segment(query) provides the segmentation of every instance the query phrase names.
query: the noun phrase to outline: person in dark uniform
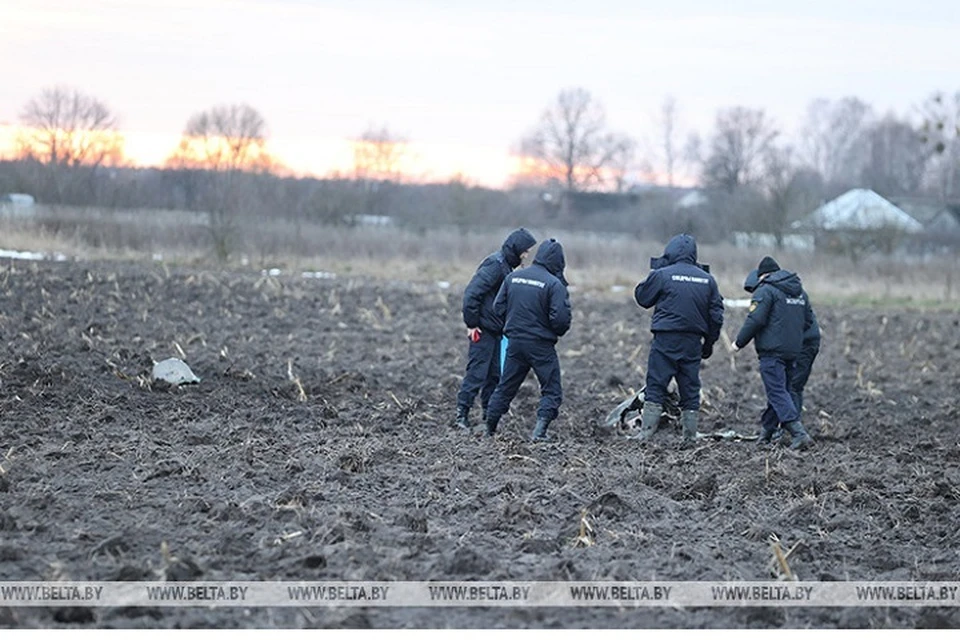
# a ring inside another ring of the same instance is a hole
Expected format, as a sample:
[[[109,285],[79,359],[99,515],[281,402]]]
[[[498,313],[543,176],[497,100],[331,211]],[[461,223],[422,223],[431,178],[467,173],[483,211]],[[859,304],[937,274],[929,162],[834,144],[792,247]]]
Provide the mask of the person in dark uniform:
[[[522,227],[510,233],[499,251],[490,255],[484,259],[464,291],[462,313],[469,342],[468,359],[465,373],[457,399],[456,427],[470,431],[469,413],[479,392],[482,411],[486,414],[489,400],[500,378],[500,344],[504,321],[493,313],[493,304],[505,277],[521,264],[536,243],[534,236]]]
[[[506,278],[495,300],[494,312],[504,322],[504,334],[508,339],[506,358],[501,379],[490,400],[486,421],[486,436],[495,436],[501,416],[507,412],[512,401],[531,368],[533,369],[540,386],[541,393],[536,426],[531,436],[532,441],[547,441],[549,424],[557,417],[562,400],[561,370],[555,347],[557,340],[569,331],[572,315],[566,280],[564,276],[565,260],[561,244],[553,238],[541,243],[532,266],[517,271]]]
[[[648,360],[645,395],[640,427],[627,434],[628,438],[644,440],[654,433],[659,423],[670,380],[676,378],[680,398],[681,422],[685,447],[691,445],[696,439],[700,398],[700,361],[711,357],[714,344],[719,337],[723,322],[723,301],[715,280],[702,265],[697,264],[697,248],[693,236],[682,234],[674,237],[667,243],[663,257],[651,259],[651,272],[635,289],[635,301],[643,308],[654,307],[651,328],[653,339]]]
[[[760,444],[771,443],[778,424],[782,425],[792,436],[791,449],[803,449],[813,444],[813,440],[803,427],[797,401],[792,392],[794,382],[796,362],[801,353],[805,330],[812,325],[814,316],[798,276],[794,273],[782,269],[772,257],[766,255],[757,268],[758,282],[752,296],[748,314],[732,348],[737,352],[753,340],[759,360],[760,370],[768,402],[759,440]]]
[[[802,419],[804,389],[811,373],[813,364],[820,351],[821,335],[818,321],[815,313],[809,301],[809,297],[804,290],[803,294],[806,299],[806,303],[810,308],[810,321],[804,330],[801,351],[795,362],[794,370],[789,390]],[[768,406],[761,417],[761,433],[772,428],[773,432],[771,443],[778,443],[782,435],[783,430],[772,407]],[[744,283],[744,289],[752,294],[759,283],[758,269],[753,269],[747,276]]]

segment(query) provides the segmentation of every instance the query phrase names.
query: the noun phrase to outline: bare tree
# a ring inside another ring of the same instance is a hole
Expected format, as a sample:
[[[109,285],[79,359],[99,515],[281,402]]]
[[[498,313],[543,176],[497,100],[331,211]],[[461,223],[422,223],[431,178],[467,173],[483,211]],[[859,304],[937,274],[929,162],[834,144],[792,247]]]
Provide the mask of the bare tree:
[[[675,183],[675,174],[683,154],[682,144],[680,140],[679,121],[679,111],[676,100],[673,96],[668,95],[664,99],[655,120],[655,126],[657,133],[655,147],[660,170],[655,172],[666,178],[667,186],[673,187]]]
[[[763,174],[760,184],[765,203],[762,220],[758,226],[764,231],[774,235],[778,250],[783,248],[784,239],[792,221],[801,215],[810,211],[815,207],[822,189],[822,179],[816,171],[803,168],[797,160],[797,155],[791,146],[771,146],[764,152],[763,165]]]
[[[846,187],[857,183],[868,154],[866,134],[874,118],[871,106],[852,96],[833,102],[822,99],[815,100],[809,104],[800,137],[801,145],[800,149],[803,160],[823,176],[826,183]]]
[[[867,133],[869,155],[861,174],[861,184],[886,196],[899,195],[913,195],[919,192],[926,169],[926,165],[932,152],[923,142],[917,130],[908,122],[899,119],[892,115],[889,115],[871,127]]]
[[[219,172],[251,171],[255,172],[273,169],[277,164],[266,148],[267,133],[265,120],[259,112],[246,104],[218,106],[194,115],[189,119],[177,148],[167,161],[167,165],[173,168],[202,169]]]
[[[923,121],[921,128],[921,140],[932,153],[929,169],[939,197],[944,202],[956,199],[960,194],[960,90],[950,97],[940,92],[931,95],[920,108]]]
[[[354,161],[353,175],[359,190],[357,201],[363,212],[369,215],[386,216],[391,213],[391,203],[395,194],[395,187],[404,180],[406,165],[410,158],[409,140],[391,131],[386,124],[379,127],[370,126],[362,135],[352,141]]]
[[[731,193],[743,186],[755,183],[762,174],[762,160],[779,133],[763,111],[740,107],[734,107],[719,112],[716,118],[715,129],[709,142],[707,154],[703,164],[703,181],[706,186],[720,187]]]
[[[62,203],[80,181],[90,181],[98,168],[104,165],[120,165],[123,161],[123,139],[117,130],[118,122],[116,115],[101,101],[72,88],[57,86],[45,89],[25,105],[20,115],[21,127],[16,142],[18,155],[21,159],[32,160],[40,164],[50,185],[53,199]]]
[[[359,138],[352,140],[354,162],[353,169],[355,179],[366,182],[401,182],[403,175],[404,165],[409,153],[409,141],[389,130],[386,124],[378,128],[370,126]]]
[[[245,174],[266,173],[280,166],[266,149],[267,133],[266,122],[260,113],[250,106],[242,104],[219,106],[192,116],[188,121],[178,146],[166,162],[168,167],[187,171],[195,182],[192,186],[198,197],[199,203],[206,211],[217,257],[225,261],[231,252],[236,232],[236,216],[256,206],[255,183],[242,179]]]
[[[526,169],[545,182],[555,179],[562,183],[567,191],[573,192],[605,187],[620,180],[634,153],[636,143],[628,136],[610,131],[606,122],[605,110],[584,88],[574,88],[561,91],[554,104],[544,111],[538,123],[520,142],[520,154],[533,166]]]

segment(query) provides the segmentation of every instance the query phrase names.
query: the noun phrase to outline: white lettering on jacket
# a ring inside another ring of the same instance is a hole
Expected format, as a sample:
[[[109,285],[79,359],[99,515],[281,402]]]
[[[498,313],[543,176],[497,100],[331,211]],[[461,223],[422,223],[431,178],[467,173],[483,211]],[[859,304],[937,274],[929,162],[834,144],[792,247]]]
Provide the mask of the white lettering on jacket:
[[[803,298],[793,298],[787,297],[785,302],[789,305],[805,305],[805,302]]]
[[[672,281],[691,282],[701,284],[709,284],[709,279],[700,277],[690,276],[676,274],[671,276]]]
[[[510,281],[514,284],[521,284],[539,287],[539,288],[543,288],[546,286],[546,282],[519,277],[513,277]]]

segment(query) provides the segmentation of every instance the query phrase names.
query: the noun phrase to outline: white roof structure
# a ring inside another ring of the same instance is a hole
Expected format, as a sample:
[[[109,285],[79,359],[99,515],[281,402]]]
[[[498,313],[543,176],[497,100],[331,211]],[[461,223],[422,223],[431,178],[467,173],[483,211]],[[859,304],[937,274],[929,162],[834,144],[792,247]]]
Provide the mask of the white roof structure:
[[[795,228],[817,228],[825,230],[874,230],[893,227],[909,232],[919,232],[923,228],[921,223],[899,208],[870,189],[854,189],[821,206],[804,219],[794,224]]]

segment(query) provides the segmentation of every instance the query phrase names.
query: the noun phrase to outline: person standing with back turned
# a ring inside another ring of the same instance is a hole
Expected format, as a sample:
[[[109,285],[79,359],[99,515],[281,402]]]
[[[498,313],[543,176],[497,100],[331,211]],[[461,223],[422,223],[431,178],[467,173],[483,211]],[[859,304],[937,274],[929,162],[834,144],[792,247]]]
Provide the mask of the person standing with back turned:
[[[711,356],[723,324],[723,302],[716,281],[703,266],[698,264],[696,243],[692,235],[682,234],[674,237],[667,243],[663,257],[651,259],[651,273],[635,288],[635,300],[643,308],[655,307],[650,327],[653,334],[647,368],[645,397],[639,429],[627,434],[627,438],[645,440],[654,433],[659,423],[670,380],[676,378],[680,397],[681,419],[684,446],[690,446],[696,439],[700,401],[700,361]]]
[[[557,340],[569,331],[572,315],[566,280],[564,276],[565,260],[561,244],[552,238],[541,244],[532,265],[507,277],[495,301],[494,308],[496,314],[504,320],[504,333],[508,339],[507,352],[502,377],[490,400],[486,422],[486,433],[490,438],[496,434],[500,418],[507,412],[512,401],[531,368],[537,376],[541,392],[536,426],[531,436],[532,441],[547,441],[549,424],[557,417],[562,400],[561,370],[555,347]]]
[[[804,429],[795,397],[791,392],[796,362],[801,353],[805,331],[813,322],[812,309],[808,303],[799,278],[796,274],[782,269],[772,257],[766,255],[760,262],[757,269],[759,282],[752,296],[747,317],[736,338],[733,348],[737,352],[753,340],[759,360],[760,372],[768,402],[764,415],[776,417],[766,419],[762,426],[759,444],[770,443],[778,424],[782,424],[792,437],[790,448],[797,451],[813,444],[813,440]]]
[[[534,236],[524,228],[518,228],[509,234],[500,250],[484,259],[464,291],[462,313],[469,341],[468,361],[457,400],[456,426],[464,430],[470,431],[469,413],[479,392],[485,422],[489,400],[500,379],[500,344],[504,321],[493,312],[493,304],[505,277],[521,264],[536,242]]]
[[[805,387],[811,373],[814,362],[819,354],[821,342],[821,335],[818,321],[805,290],[802,295],[806,298],[806,304],[810,309],[810,318],[806,321],[800,355],[796,360],[789,390],[794,403],[800,414],[802,420],[804,406],[803,401]],[[761,434],[772,428],[773,433],[769,443],[776,444],[780,442],[783,430],[772,407],[768,404],[761,418]],[[746,291],[753,294],[760,281],[757,269],[753,269],[747,276],[743,286]]]

